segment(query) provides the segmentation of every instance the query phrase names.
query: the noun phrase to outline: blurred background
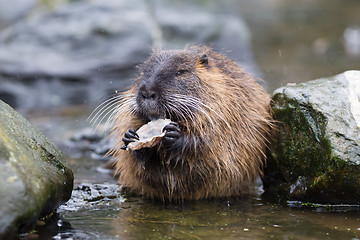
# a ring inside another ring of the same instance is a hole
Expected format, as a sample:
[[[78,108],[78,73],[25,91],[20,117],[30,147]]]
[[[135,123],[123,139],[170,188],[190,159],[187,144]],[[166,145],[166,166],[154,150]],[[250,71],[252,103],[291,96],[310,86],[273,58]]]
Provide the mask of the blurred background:
[[[213,0],[182,1],[168,0],[140,0],[128,1],[106,0],[102,1],[78,0],[18,0],[14,1],[0,0],[0,98],[23,113],[50,111],[83,105],[89,111],[115,93],[127,87],[136,76],[136,65],[144,61],[149,54],[152,48],[183,48],[187,45],[196,44],[204,44],[209,45],[236,61],[247,71],[265,80],[265,86],[269,93],[288,82],[302,82],[321,77],[329,76],[351,69],[359,69],[360,57],[360,2],[356,0],[225,0],[220,2]]]

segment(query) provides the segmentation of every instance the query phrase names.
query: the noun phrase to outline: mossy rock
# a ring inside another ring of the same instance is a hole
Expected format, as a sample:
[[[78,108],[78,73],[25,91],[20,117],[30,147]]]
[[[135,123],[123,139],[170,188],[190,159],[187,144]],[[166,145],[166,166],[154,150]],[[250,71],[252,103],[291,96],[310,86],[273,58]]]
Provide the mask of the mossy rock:
[[[290,84],[278,89],[274,93],[272,107],[275,117],[278,122],[278,132],[275,137],[268,155],[268,159],[263,180],[266,194],[280,200],[297,200],[305,202],[326,203],[334,204],[343,203],[360,204],[360,71],[349,71],[330,78],[316,80],[300,84]]]
[[[73,186],[73,174],[66,164],[63,155],[56,146],[25,119],[4,102],[0,101],[0,239],[10,239],[15,238],[17,233],[27,231],[33,227],[39,217],[46,216],[59,206],[70,198]]]

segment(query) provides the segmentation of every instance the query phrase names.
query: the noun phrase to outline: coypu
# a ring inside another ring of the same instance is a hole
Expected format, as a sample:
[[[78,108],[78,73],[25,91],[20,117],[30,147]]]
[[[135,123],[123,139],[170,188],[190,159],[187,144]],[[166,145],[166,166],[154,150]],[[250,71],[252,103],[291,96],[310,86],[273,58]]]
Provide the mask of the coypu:
[[[111,151],[116,161],[115,166],[120,182],[134,192],[139,193],[148,198],[161,200],[165,202],[181,202],[185,200],[237,196],[247,193],[256,179],[261,174],[266,147],[272,124],[270,113],[270,98],[262,87],[236,64],[222,55],[205,46],[193,46],[183,50],[155,50],[149,58],[140,66],[140,75],[131,89],[127,91],[120,97],[114,115],[114,126],[111,133],[117,144]],[[165,135],[158,145],[133,151],[122,151],[132,142],[140,136],[134,131],[149,121],[167,117],[171,122],[164,127]]]

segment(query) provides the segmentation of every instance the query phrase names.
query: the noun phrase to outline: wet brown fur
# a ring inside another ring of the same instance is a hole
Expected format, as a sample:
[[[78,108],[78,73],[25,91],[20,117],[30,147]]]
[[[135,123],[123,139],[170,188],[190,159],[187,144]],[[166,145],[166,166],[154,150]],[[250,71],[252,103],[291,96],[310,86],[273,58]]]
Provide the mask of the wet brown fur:
[[[117,140],[117,145],[112,151],[116,160],[116,172],[120,174],[119,180],[121,184],[148,198],[169,201],[197,200],[198,199],[237,196],[249,192],[258,176],[262,174],[262,167],[265,156],[266,147],[272,124],[269,107],[270,98],[263,88],[258,84],[236,64],[222,55],[207,47],[191,47],[184,50],[177,50],[178,54],[193,58],[195,66],[194,73],[200,80],[201,87],[192,90],[208,107],[204,107],[205,112],[196,112],[190,120],[180,122],[184,135],[191,140],[191,147],[178,153],[176,157],[179,161],[173,162],[174,156],[160,144],[157,148],[156,162],[145,166],[137,160],[131,152],[120,150],[124,133],[130,129],[137,129],[147,122],[135,116],[134,110],[128,107],[134,104],[138,80],[131,89],[123,94],[123,100],[119,104],[115,118],[112,136]],[[202,54],[206,54],[208,58],[208,65],[202,64],[200,59]]]

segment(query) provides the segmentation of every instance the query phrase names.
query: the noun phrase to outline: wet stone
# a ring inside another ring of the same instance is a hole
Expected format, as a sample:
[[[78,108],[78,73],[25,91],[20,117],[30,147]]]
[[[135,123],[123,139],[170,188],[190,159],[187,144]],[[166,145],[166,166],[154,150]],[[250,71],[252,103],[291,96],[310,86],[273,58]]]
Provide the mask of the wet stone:
[[[81,209],[91,209],[91,207],[95,207],[107,202],[117,201],[122,202],[126,200],[121,196],[121,188],[118,184],[112,183],[96,184],[86,183],[82,183],[76,187],[73,191],[71,199],[66,203],[59,207],[58,212],[60,213],[66,211],[77,211]]]
[[[32,127],[30,123],[16,112],[4,102],[0,101],[0,239],[11,239],[21,232],[27,231],[34,227],[38,218],[49,214],[60,205],[65,202],[70,198],[73,185],[73,174],[71,169],[67,165],[63,155],[57,147],[38,130]]]
[[[274,92],[272,108],[276,118],[279,122],[278,127],[278,133],[271,147],[264,177],[265,193],[280,200],[293,200],[316,203],[347,204],[360,204],[360,71],[348,71],[336,76],[300,84],[290,84],[278,89]]]

